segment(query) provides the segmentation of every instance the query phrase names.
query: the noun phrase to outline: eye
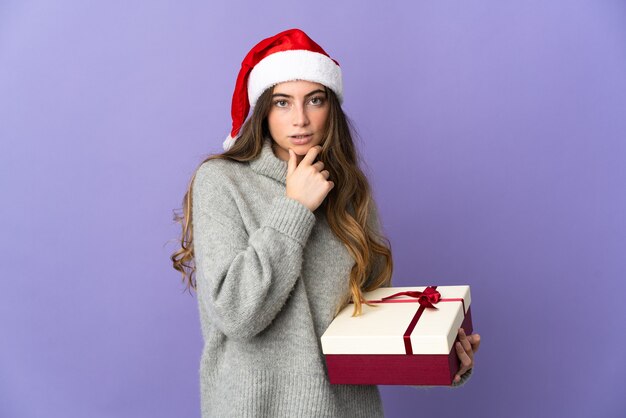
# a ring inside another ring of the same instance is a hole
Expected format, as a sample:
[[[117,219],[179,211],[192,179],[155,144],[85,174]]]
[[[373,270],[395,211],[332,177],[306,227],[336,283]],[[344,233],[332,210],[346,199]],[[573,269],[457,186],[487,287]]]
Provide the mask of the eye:
[[[285,100],[276,100],[275,102],[274,100],[274,105],[278,107],[286,107],[287,105],[287,101]]]
[[[324,98],[319,96],[318,96],[311,98],[311,103],[314,105],[320,105],[324,103]]]

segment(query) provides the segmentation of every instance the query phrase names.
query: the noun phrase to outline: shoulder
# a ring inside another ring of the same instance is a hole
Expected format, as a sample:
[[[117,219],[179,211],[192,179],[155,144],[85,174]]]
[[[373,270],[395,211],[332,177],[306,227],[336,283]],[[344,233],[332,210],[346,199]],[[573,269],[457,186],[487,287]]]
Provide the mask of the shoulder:
[[[200,178],[205,180],[209,180],[213,179],[217,182],[222,179],[226,179],[231,178],[247,164],[231,160],[214,158],[203,162],[198,168],[195,177],[196,179]]]
[[[200,164],[195,173],[192,185],[192,208],[193,216],[197,225],[201,225],[210,218],[235,231],[241,227],[240,207],[241,195],[246,193],[245,180],[241,181],[248,164],[232,160],[220,159],[211,159]]]
[[[249,166],[247,163],[224,159],[212,159],[202,163],[197,169],[193,181],[193,186],[204,189],[211,188],[216,188],[222,190],[234,187],[242,183],[241,179],[246,176],[246,172],[249,171]]]

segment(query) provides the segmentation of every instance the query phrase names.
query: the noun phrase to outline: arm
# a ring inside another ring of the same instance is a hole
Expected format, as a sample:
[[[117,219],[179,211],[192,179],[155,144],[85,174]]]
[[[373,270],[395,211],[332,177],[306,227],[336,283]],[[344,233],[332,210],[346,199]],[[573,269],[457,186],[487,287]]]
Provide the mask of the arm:
[[[248,235],[229,187],[230,179],[220,173],[219,168],[205,163],[198,171],[193,186],[193,230],[199,302],[205,306],[215,325],[227,336],[234,339],[246,339],[254,337],[269,325],[285,303],[301,272],[303,249],[315,222],[315,214],[299,202],[284,195],[275,197],[271,205],[266,211],[259,228]]]

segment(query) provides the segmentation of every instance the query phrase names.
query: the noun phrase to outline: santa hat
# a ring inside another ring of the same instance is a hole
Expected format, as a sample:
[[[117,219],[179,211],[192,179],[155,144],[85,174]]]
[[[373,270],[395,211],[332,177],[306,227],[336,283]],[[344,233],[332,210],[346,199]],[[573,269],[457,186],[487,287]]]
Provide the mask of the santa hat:
[[[257,100],[266,89],[281,82],[296,80],[303,80],[320,83],[331,89],[337,96],[341,104],[343,100],[343,91],[341,70],[337,61],[333,59],[316,43],[300,29],[290,29],[263,40],[253,47],[243,59],[233,95],[231,111],[232,119],[232,129],[229,135],[223,143],[224,150],[228,150],[234,143],[239,136],[239,132],[248,114],[250,107],[254,107]]]

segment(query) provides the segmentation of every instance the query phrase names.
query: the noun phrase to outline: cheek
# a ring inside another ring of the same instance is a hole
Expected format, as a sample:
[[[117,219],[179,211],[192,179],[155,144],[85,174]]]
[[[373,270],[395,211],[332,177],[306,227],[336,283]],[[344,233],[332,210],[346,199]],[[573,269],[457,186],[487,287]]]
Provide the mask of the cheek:
[[[269,130],[273,132],[280,132],[285,129],[284,128],[284,124],[285,125],[279,114],[274,113],[270,113],[267,118],[268,126]]]
[[[275,132],[277,128],[277,125],[276,118],[274,115],[270,114],[267,118],[268,127],[271,132]]]
[[[328,117],[329,113],[328,109],[324,109],[326,110],[321,111],[317,114],[316,115],[316,124],[321,127],[322,127],[326,124]]]

